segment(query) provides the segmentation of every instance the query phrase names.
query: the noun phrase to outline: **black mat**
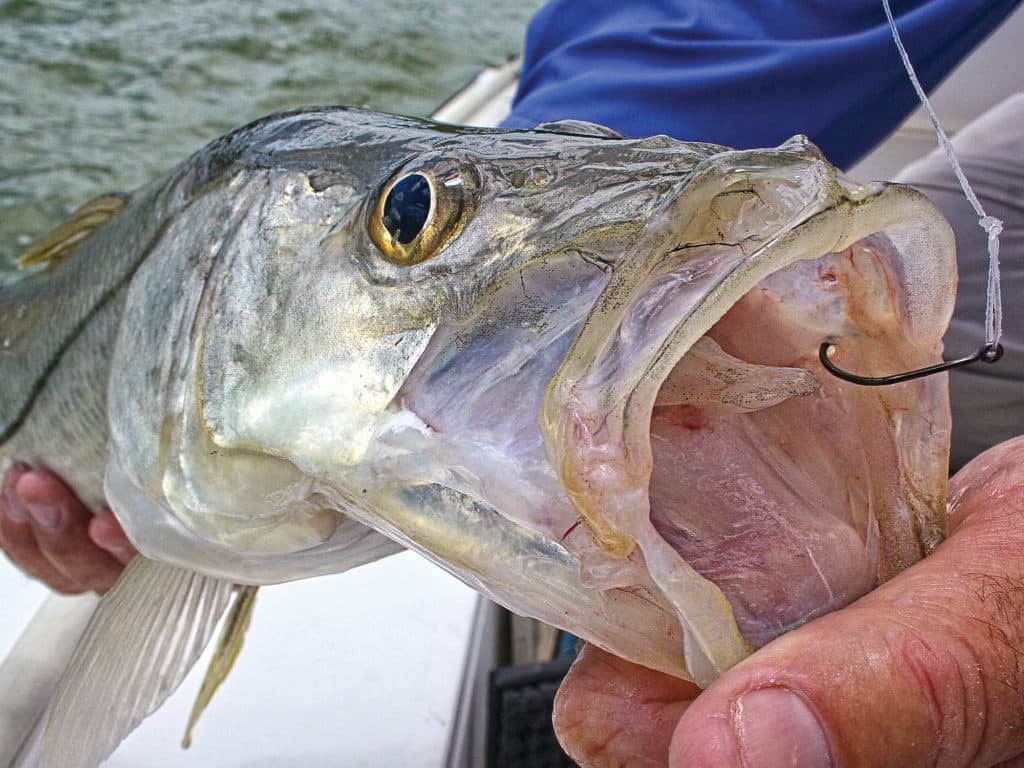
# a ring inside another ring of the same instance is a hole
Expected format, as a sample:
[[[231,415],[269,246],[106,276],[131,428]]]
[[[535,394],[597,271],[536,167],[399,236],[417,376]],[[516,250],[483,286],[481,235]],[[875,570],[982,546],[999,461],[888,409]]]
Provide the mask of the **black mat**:
[[[558,659],[546,663],[518,665],[498,668],[491,672],[489,696],[488,751],[488,768],[572,768],[577,765],[566,755],[557,742],[551,723],[553,701],[562,679],[571,665],[572,659]]]

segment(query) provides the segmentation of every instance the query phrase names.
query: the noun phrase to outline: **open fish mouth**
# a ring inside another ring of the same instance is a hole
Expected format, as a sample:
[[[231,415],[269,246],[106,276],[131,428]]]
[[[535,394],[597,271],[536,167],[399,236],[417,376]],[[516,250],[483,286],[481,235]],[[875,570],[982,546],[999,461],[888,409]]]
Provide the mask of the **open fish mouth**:
[[[619,139],[586,131],[457,132],[402,118],[343,110],[284,116],[253,126],[252,173],[232,181],[230,207],[214,196],[171,225],[162,243],[186,242],[197,223],[213,227],[202,259],[149,259],[132,281],[127,310],[150,318],[146,360],[140,365],[133,336],[124,332],[115,350],[111,394],[112,459],[107,472],[107,494],[140,551],[151,557],[235,582],[258,584],[338,572],[407,546],[505,606],[572,632],[626,659],[706,685],[755,648],[804,621],[848,603],[930,551],[942,539],[949,416],[944,376],[865,389],[825,373],[817,357],[822,341],[834,342],[836,364],[869,376],[913,369],[938,361],[956,285],[953,232],[923,194],[899,185],[849,183],[801,136],[775,149],[740,151],[661,138]],[[153,321],[152,301],[170,283],[184,286]],[[430,202],[404,217],[394,190]],[[159,397],[139,399],[153,370],[164,372]],[[281,161],[280,141],[300,146]],[[381,234],[400,219],[394,243]]]
[[[943,492],[949,429],[944,380],[926,379],[878,391],[834,379],[817,361],[820,342],[833,341],[846,366],[875,375],[937,362],[956,287],[951,233],[921,194],[893,185],[849,186],[800,138],[770,157],[757,153],[727,153],[708,160],[677,198],[668,203],[633,251],[620,260],[547,392],[540,415],[548,453],[595,547],[579,546],[583,581],[599,589],[627,585],[643,566],[682,621],[688,668],[698,681],[712,679],[756,647],[815,616],[845,605],[929,552],[943,536]],[[575,529],[564,542],[574,550]]]

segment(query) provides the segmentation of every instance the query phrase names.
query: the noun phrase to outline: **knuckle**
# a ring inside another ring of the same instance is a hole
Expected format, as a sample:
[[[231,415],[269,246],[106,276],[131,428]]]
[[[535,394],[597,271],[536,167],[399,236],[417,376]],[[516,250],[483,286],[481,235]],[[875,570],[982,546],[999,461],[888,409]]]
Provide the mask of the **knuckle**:
[[[75,521],[62,517],[54,528],[44,528],[36,525],[36,537],[40,547],[47,554],[62,560],[75,558],[96,549],[96,545],[88,537],[87,529]]]
[[[913,680],[924,707],[929,716],[934,734],[932,762],[935,766],[960,766],[971,762],[971,756],[979,751],[985,728],[987,700],[981,664],[968,644],[933,642],[918,635],[912,635],[903,641],[900,651],[900,660]]]
[[[40,550],[55,564],[60,565],[73,563],[76,558],[76,551],[85,544],[72,533],[62,528],[55,531],[38,532],[37,539]]]
[[[951,503],[951,517],[955,522],[953,535],[968,535],[978,548],[997,558],[1018,555],[1024,538],[1024,474],[1018,468],[1014,474],[1018,476],[1014,484],[1007,478],[1002,478],[1002,482],[989,482],[968,487],[959,493],[955,491]]]
[[[930,605],[928,621],[898,632],[895,657],[907,676],[930,722],[933,739],[929,763],[938,766],[990,765],[1024,751],[1024,738],[1019,725],[1024,719],[1024,582],[993,584],[990,576],[984,576],[984,596],[965,611],[963,601],[953,601],[961,607]]]

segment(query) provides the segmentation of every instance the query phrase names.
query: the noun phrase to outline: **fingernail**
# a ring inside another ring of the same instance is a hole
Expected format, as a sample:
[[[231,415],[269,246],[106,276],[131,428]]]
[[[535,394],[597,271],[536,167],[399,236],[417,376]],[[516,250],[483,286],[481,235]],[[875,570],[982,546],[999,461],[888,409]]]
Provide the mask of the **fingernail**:
[[[9,519],[15,522],[20,523],[28,522],[28,518],[23,503],[13,494],[6,494],[4,498],[6,509],[6,514]]]
[[[26,505],[29,514],[37,526],[44,529],[54,529],[58,527],[61,517],[61,513],[58,507],[46,504],[36,503],[27,503]]]
[[[818,768],[831,766],[830,750],[819,720],[802,697],[784,688],[766,688],[753,691],[742,696],[738,701],[733,725],[739,742],[743,765],[747,768]]]

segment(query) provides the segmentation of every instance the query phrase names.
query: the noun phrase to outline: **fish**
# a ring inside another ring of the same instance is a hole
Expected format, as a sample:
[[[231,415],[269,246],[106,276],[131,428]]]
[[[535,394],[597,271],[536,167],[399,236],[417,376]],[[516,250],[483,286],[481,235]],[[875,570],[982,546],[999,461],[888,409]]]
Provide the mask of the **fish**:
[[[523,130],[469,128],[339,106],[272,115],[215,140],[162,178],[128,195],[101,198],[25,255],[32,275],[0,289],[2,451],[54,468],[92,505],[107,499],[140,554],[101,603],[71,661],[54,704],[44,744],[44,765],[95,766],[178,685],[208,641],[239,585],[257,586],[345,571],[403,549],[415,550],[497,603],[573,633],[621,657],[704,686],[774,637],[852,601],[931,552],[943,538],[950,418],[943,374],[880,388],[861,387],[828,374],[818,354],[829,341],[833,363],[866,376],[936,364],[957,287],[952,230],[924,195],[903,185],[847,179],[802,135],[774,148],[741,150],[661,136],[628,138],[601,126],[568,119]],[[238,635],[225,641],[227,667],[238,650]]]

